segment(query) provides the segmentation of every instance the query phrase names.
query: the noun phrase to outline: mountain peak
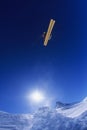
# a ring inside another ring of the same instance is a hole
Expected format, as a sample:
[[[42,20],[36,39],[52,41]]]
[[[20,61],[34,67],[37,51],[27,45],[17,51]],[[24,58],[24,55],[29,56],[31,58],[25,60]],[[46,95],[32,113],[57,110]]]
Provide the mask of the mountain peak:
[[[85,102],[87,102],[87,97],[86,97],[82,100]]]
[[[57,101],[56,104],[56,108],[60,108],[64,106],[65,105],[61,102]]]

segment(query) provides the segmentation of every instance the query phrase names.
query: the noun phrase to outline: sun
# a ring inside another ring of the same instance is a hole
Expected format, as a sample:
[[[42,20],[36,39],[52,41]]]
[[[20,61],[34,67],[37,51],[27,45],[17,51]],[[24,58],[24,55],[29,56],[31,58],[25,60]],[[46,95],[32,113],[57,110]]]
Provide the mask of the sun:
[[[32,92],[29,97],[30,97],[30,101],[31,100],[34,102],[39,103],[43,101],[44,101],[45,98],[43,93],[41,91],[37,90],[36,90]]]

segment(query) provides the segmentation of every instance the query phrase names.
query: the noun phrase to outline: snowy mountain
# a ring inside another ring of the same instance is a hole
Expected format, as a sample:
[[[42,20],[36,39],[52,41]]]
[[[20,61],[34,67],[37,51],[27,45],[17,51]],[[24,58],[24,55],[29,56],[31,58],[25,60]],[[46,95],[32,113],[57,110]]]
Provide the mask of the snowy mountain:
[[[16,114],[12,114],[4,112],[1,111],[0,114],[0,130],[27,130],[24,128],[28,128],[26,127],[27,125],[29,129],[30,126],[31,128],[32,115],[26,114],[22,114],[20,115]]]
[[[39,108],[38,111],[37,111],[31,115],[29,114],[12,114],[5,112],[0,111],[0,130],[87,130],[87,96],[85,99],[80,102],[76,103],[67,104],[65,103],[57,102],[56,107],[57,108],[53,109],[46,107]]]
[[[73,118],[79,116],[86,111],[87,111],[87,97],[85,98],[80,102],[71,104],[64,104],[62,103],[59,107],[60,102],[57,103],[57,107],[56,108],[58,112],[59,113],[63,114],[65,116]]]

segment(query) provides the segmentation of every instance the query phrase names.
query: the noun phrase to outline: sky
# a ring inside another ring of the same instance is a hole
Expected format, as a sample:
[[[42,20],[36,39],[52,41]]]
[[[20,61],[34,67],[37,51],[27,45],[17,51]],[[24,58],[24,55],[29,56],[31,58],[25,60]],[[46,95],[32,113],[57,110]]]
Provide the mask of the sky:
[[[19,0],[11,1],[13,0],[6,1],[8,0],[4,0],[0,2],[0,110],[6,111],[12,113],[27,113],[32,111],[34,107],[36,108],[40,105],[36,105],[26,97],[30,94],[29,93],[37,89],[45,93],[46,101],[50,102],[50,106],[55,106],[56,101],[69,102],[73,102],[82,100],[83,98],[87,96],[87,9],[86,4],[87,6],[87,1],[85,0],[55,0]],[[47,31],[48,25],[51,18],[55,20],[56,22],[52,32],[52,37],[47,46],[44,48],[43,43],[42,35],[44,31]],[[43,102],[41,105],[44,105]]]

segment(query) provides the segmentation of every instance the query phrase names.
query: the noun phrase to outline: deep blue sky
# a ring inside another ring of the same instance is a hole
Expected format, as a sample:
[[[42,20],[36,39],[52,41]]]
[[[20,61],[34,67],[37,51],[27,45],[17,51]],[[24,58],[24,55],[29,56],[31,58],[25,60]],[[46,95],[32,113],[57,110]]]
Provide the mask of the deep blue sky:
[[[0,110],[2,110],[14,113],[26,113],[32,110],[31,109],[30,106],[25,98],[25,96],[28,92],[37,88],[45,91],[49,98],[54,97],[56,102],[58,100],[66,102],[72,102],[82,100],[87,94],[87,8],[87,4],[86,0],[14,0],[16,1],[8,0],[3,0],[0,4]],[[55,19],[56,23],[53,31],[52,38],[49,42],[48,46],[46,47],[43,46],[43,41],[41,37],[42,33],[47,30],[48,25],[51,18]]]

